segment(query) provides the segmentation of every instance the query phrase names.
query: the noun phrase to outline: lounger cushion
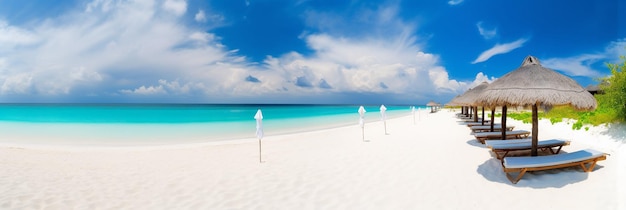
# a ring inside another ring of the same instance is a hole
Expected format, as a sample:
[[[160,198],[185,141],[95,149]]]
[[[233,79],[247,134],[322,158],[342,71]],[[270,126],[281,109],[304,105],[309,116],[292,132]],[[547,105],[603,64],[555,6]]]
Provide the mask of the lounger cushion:
[[[519,142],[521,143],[516,143],[500,144],[492,145],[491,148],[495,150],[505,150],[522,149],[526,149],[531,148],[532,144],[532,142]],[[537,142],[537,146],[539,147],[556,146],[563,145],[567,144],[567,141],[554,139],[550,139],[552,140],[542,140]]]
[[[526,139],[515,139],[509,140],[511,139],[505,140],[485,140],[485,145],[488,147],[490,147],[494,145],[504,144],[519,143],[530,142],[533,140],[529,138],[524,138]]]
[[[475,133],[474,136],[479,137],[484,137],[501,135],[503,133],[499,132],[483,132],[479,133]],[[529,131],[523,130],[515,130],[513,131],[507,131],[505,132],[507,136],[512,135],[518,135],[530,133]]]
[[[489,125],[479,125],[475,126],[472,126],[471,128],[472,130],[485,129],[489,129],[492,127]],[[500,124],[498,125],[494,125],[494,129],[501,129],[502,127],[502,125]],[[516,126],[507,126],[507,128],[513,128]]]
[[[569,153],[565,153],[553,155],[546,156],[524,157],[508,157],[504,158],[503,162],[504,168],[525,168],[538,167],[558,165],[591,159],[599,157],[606,155],[606,153],[601,152],[591,149],[587,149]]]

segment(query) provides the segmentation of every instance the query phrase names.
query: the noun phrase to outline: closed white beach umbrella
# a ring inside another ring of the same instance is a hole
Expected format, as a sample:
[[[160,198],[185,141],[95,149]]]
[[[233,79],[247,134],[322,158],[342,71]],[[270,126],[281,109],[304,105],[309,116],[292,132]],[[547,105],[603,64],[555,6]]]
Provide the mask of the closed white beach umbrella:
[[[263,117],[261,109],[258,109],[258,110],[255,115],[254,118],[256,121],[256,135],[259,141],[259,161],[262,162],[261,155],[261,140],[263,137],[263,132],[262,121]]]
[[[359,116],[360,114],[359,124],[362,129],[362,133],[363,141],[365,141],[364,138],[364,123],[365,125],[364,119],[366,110],[365,110],[363,106],[360,106],[358,110]]]
[[[380,108],[381,118],[384,123],[385,134],[387,134],[386,125],[386,112],[387,108],[383,105],[381,105]]]
[[[411,106],[411,111],[413,118],[414,124],[416,124],[415,117],[415,106]]]

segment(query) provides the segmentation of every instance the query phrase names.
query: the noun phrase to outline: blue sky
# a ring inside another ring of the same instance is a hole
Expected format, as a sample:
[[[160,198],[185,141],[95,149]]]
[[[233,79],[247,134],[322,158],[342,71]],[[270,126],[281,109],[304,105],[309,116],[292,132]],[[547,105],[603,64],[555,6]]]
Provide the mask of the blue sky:
[[[46,1],[0,0],[0,102],[135,103],[312,103],[345,104],[424,104],[431,100],[446,102],[458,94],[484,81],[491,81],[519,67],[526,55],[538,56],[543,65],[573,78],[583,86],[596,83],[595,79],[610,74],[605,63],[619,63],[619,55],[626,55],[626,16],[617,11],[626,11],[626,6],[617,0],[595,1],[574,0],[570,1],[531,0],[523,1],[447,0],[402,1],[224,0],[205,1],[193,0],[84,0]]]

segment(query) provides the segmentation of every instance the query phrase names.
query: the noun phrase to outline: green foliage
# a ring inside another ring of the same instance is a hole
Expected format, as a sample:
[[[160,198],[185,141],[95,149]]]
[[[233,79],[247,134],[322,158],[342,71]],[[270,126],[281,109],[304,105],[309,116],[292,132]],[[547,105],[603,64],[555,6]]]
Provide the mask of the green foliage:
[[[508,114],[507,112],[507,117],[509,117],[513,119],[522,121],[524,123],[529,124],[527,123],[532,123],[532,113],[528,112],[517,112],[519,113],[513,112],[509,112]]]
[[[581,121],[578,121],[572,125],[572,129],[575,130],[579,130],[581,129],[583,125]]]
[[[564,118],[575,120],[575,121],[572,125],[572,130],[578,130],[582,129],[584,125],[593,125],[595,126],[608,123],[615,122],[616,120],[614,111],[606,106],[602,106],[603,101],[598,100],[599,105],[597,109],[593,111],[578,111],[568,106],[560,106],[554,107],[548,112],[539,111],[538,116],[539,119],[549,119],[552,124],[563,122]],[[527,123],[527,124],[532,122],[532,113],[529,111],[524,111],[522,112],[511,112],[507,113],[507,117]],[[584,127],[586,131],[590,127]]]
[[[619,64],[608,64],[608,68],[611,70],[612,75],[603,79],[603,81],[600,86],[604,93],[604,95],[599,98],[605,106],[609,109],[615,114],[617,119],[621,121],[626,121],[626,56],[620,56],[622,61],[621,65]]]
[[[550,121],[553,126],[555,123],[562,122],[563,120],[563,118],[559,117],[552,117],[554,118],[550,118]]]

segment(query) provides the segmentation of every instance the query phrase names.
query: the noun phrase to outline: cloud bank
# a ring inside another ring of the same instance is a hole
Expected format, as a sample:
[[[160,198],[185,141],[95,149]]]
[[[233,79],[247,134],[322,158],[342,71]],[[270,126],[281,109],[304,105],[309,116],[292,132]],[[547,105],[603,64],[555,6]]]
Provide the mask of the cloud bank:
[[[450,79],[445,67],[441,66],[438,56],[425,52],[417,43],[418,37],[413,36],[416,24],[403,21],[397,16],[397,6],[391,5],[372,10],[368,8],[354,14],[364,22],[358,24],[379,26],[377,31],[363,26],[361,36],[352,36],[340,28],[350,20],[324,21],[334,15],[312,11],[303,19],[311,27],[317,28],[319,32],[301,35],[302,39],[313,52],[307,55],[294,51],[281,55],[270,55],[260,64],[250,61],[236,50],[223,45],[220,37],[210,31],[215,27],[223,26],[224,17],[204,9],[193,9],[183,0],[149,1],[151,0],[133,1],[96,0],[79,9],[68,12],[60,16],[32,21],[29,25],[17,26],[0,19],[0,94],[7,100],[37,101],[55,97],[74,102],[94,101],[105,102],[135,101],[149,102],[254,103],[315,103],[350,102],[387,100],[402,103],[426,101],[433,97],[455,95],[487,78],[480,72],[474,81],[459,81]],[[204,23],[184,25],[185,22]]]

